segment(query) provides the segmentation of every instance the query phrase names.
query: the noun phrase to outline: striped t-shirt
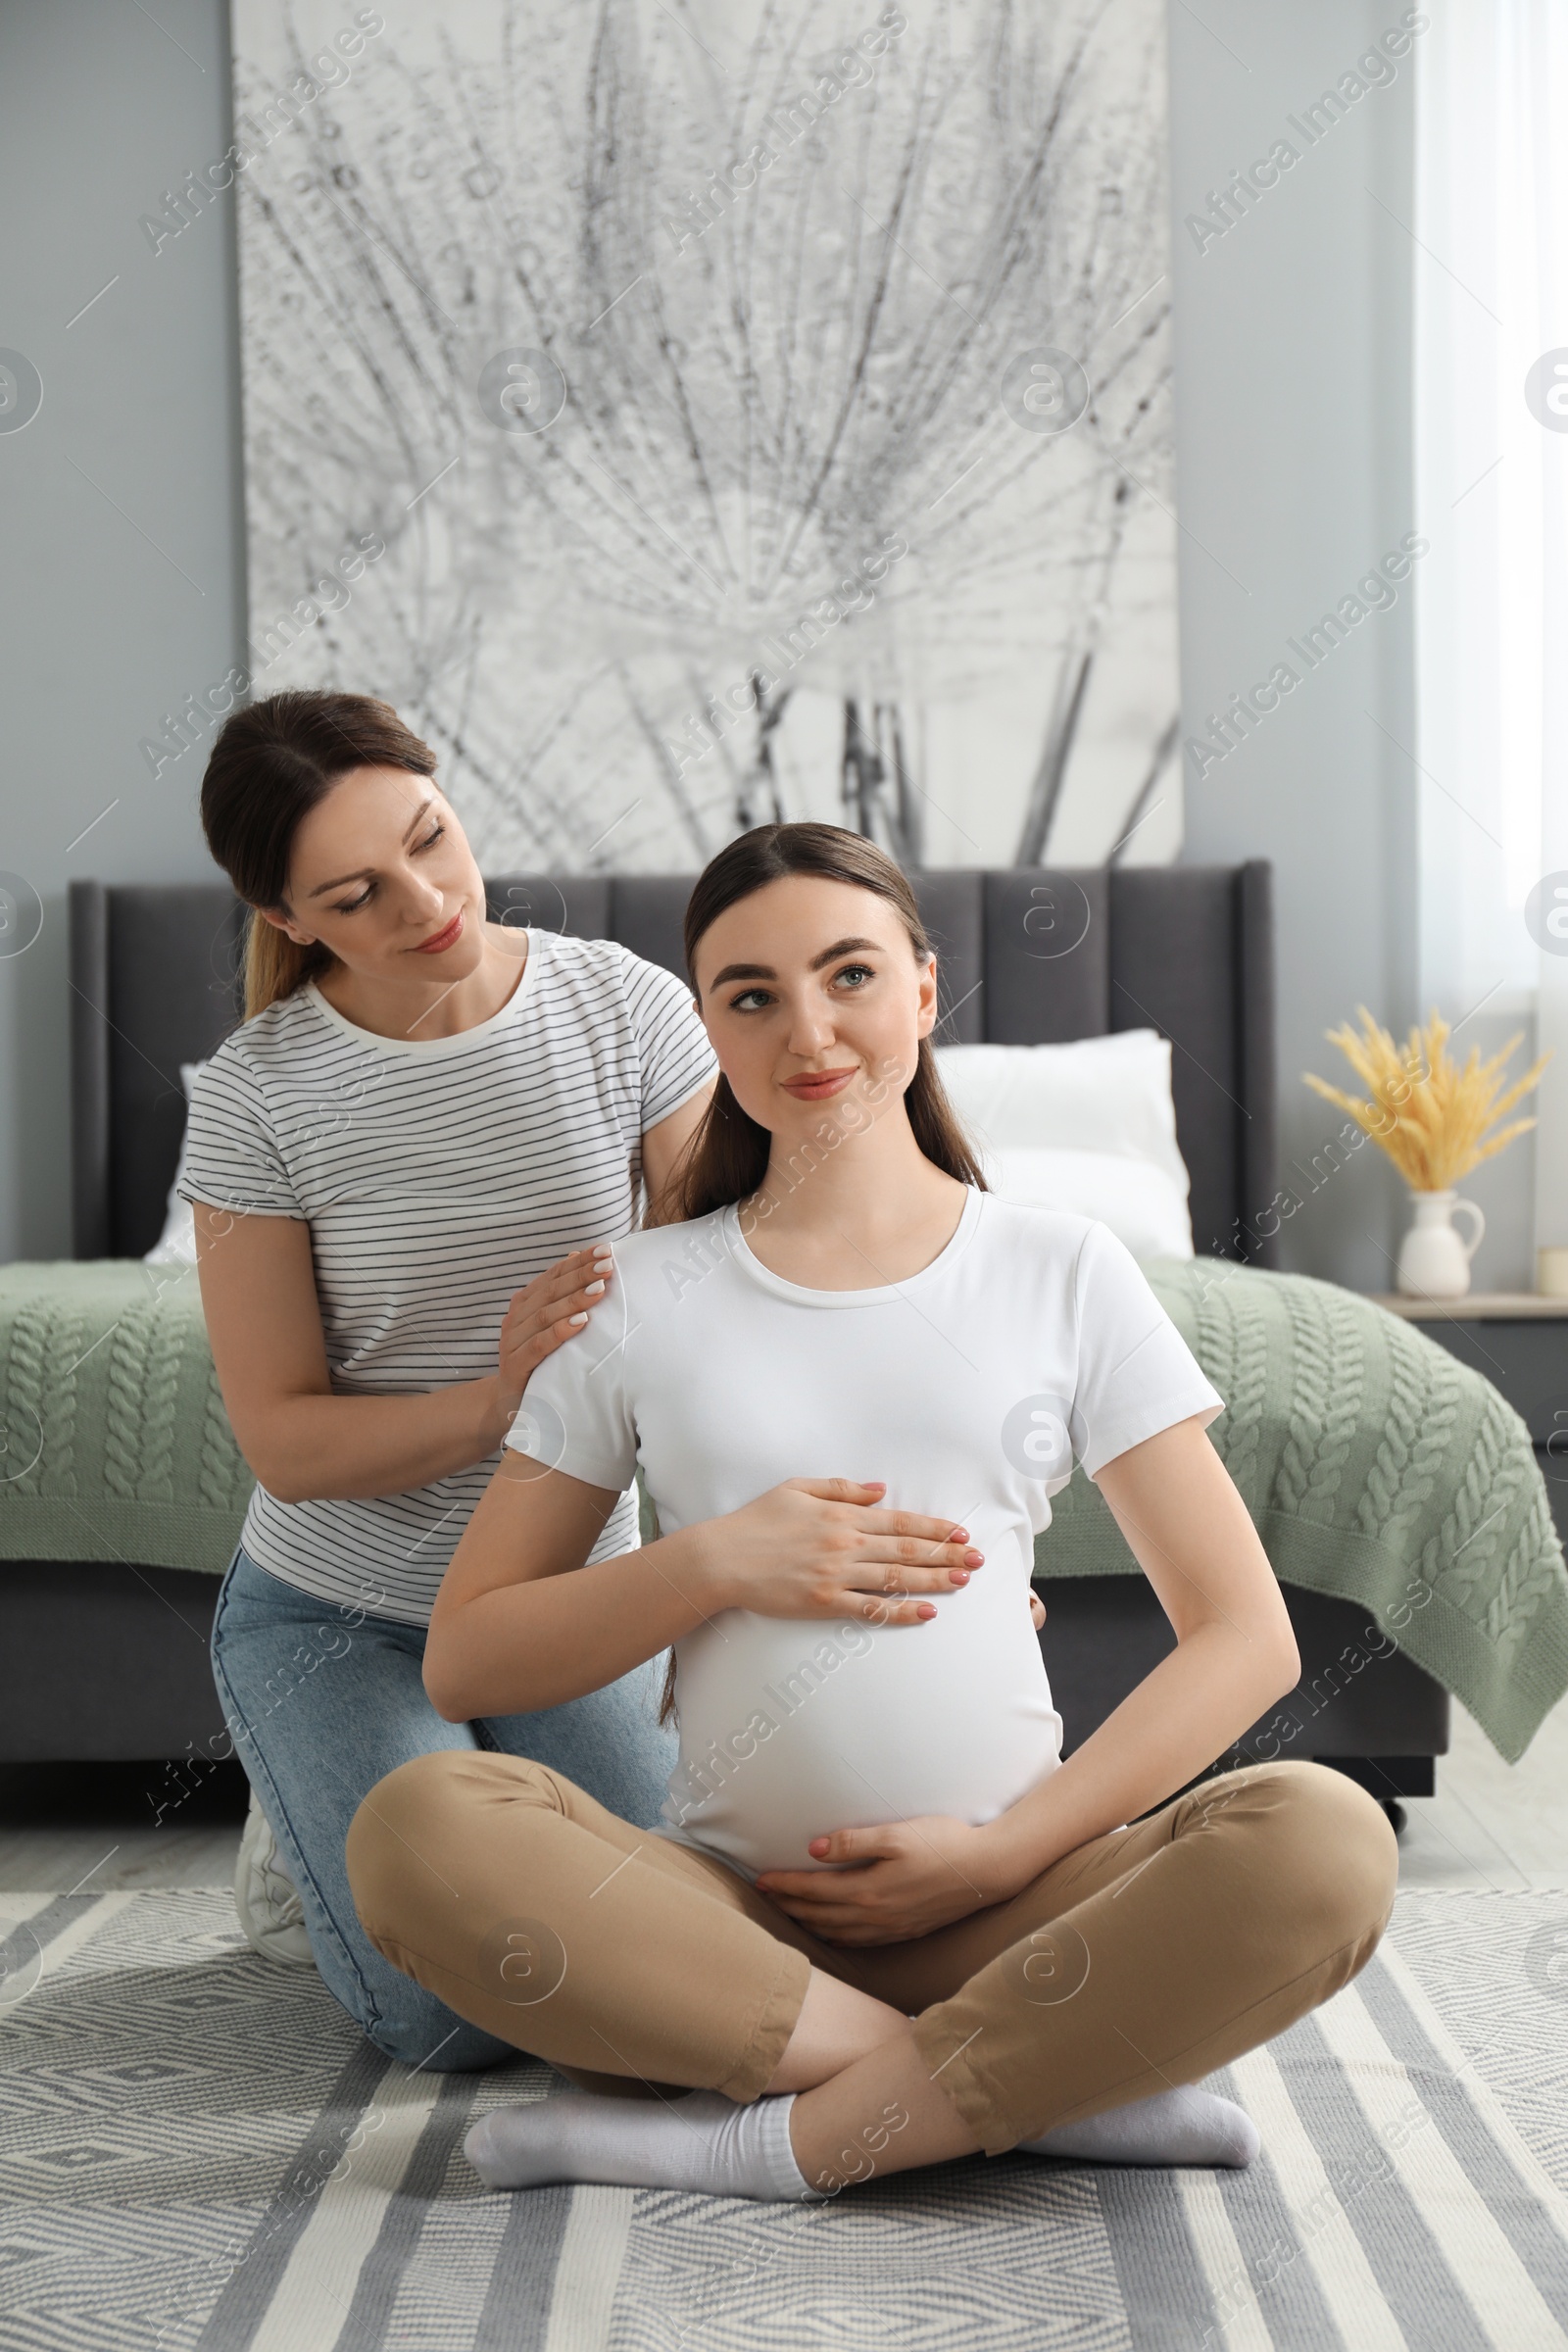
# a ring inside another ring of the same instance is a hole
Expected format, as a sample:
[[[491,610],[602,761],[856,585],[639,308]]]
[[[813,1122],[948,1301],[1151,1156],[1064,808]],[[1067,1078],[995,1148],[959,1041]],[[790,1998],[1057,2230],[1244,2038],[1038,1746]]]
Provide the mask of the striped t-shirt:
[[[627,1235],[636,1220],[641,1137],[708,1082],[714,1059],[683,983],[613,943],[529,931],[525,972],[508,1003],[483,1024],[428,1043],[386,1039],[348,1022],[309,984],[242,1026],[220,1047],[194,1082],[181,1194],[219,1208],[307,1220],[332,1387],[342,1394],[419,1394],[493,1373],[501,1326],[513,1293],[571,1249]],[[414,1624],[426,1622],[445,1568],[500,1455],[415,1491],[369,1498],[283,1502],[257,1486],[242,1532],[245,1550],[263,1569],[318,1596]],[[637,1544],[635,1496],[627,1494],[611,1517],[594,1556],[611,1556]]]

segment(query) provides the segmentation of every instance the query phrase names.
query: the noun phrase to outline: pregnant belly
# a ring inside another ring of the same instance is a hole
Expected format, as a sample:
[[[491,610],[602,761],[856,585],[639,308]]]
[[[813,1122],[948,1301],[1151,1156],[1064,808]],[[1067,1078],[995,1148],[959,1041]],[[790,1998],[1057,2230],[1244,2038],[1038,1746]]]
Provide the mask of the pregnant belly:
[[[678,1645],[681,1756],[663,1810],[665,1827],[754,1876],[769,1868],[811,1868],[808,1841],[832,1831],[939,1813],[979,1826],[1005,1810],[1058,1763],[1061,1728],[1027,1609],[1027,1575],[1000,1573],[939,1601],[936,1619],[914,1627],[869,1628],[859,1623],[785,1621],[729,1611]]]

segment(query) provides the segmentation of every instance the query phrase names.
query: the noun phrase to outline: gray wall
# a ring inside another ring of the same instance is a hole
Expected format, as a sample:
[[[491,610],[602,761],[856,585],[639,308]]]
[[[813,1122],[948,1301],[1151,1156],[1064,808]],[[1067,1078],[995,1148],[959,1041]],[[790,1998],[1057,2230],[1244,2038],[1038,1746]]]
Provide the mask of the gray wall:
[[[23,0],[0,14],[0,217],[8,221],[0,341],[28,358],[43,379],[43,406],[24,430],[0,434],[0,646],[4,646],[4,774],[0,784],[0,866],[24,877],[43,904],[43,930],[24,954],[0,957],[0,1259],[70,1254],[66,888],[70,878],[176,879],[212,874],[194,813],[204,751],[194,747],[154,779],[138,746],[185,697],[220,680],[244,647],[232,199],[154,251],[138,222],[187,172],[221,155],[229,140],[228,37],[224,0],[159,0],[153,17],[123,0]],[[118,277],[74,325],[73,315]]]
[[[25,875],[44,901],[43,933],[24,956],[0,959],[0,1258],[69,1250],[65,888],[69,875],[179,878],[209,871],[193,814],[202,747],[152,777],[137,746],[185,696],[220,679],[244,643],[232,200],[152,253],[138,218],[227,143],[227,33],[222,0],[160,0],[158,28],[140,9],[53,0],[0,19],[3,217],[30,222],[9,251],[0,339],[30,357],[46,385],[42,411],[24,432],[0,436],[7,768],[0,866]],[[1230,170],[1266,153],[1286,125],[1400,16],[1392,0],[1290,10],[1267,0],[1211,0],[1199,18],[1170,0],[1173,276],[1176,302],[1183,685],[1187,730],[1254,680],[1413,525],[1409,425],[1413,55],[1360,101],[1235,225],[1200,253],[1184,223]],[[1369,1146],[1325,1180],[1320,1155],[1342,1121],[1299,1083],[1302,1069],[1347,1077],[1321,1033],[1363,1003],[1399,1030],[1417,1015],[1412,603],[1408,583],[1222,761],[1187,778],[1189,858],[1276,860],[1280,923],[1280,1055],[1285,1171],[1304,1205],[1282,1229],[1287,1263],[1369,1289],[1388,1288],[1404,1212],[1398,1184]],[[1485,1285],[1527,1281],[1528,1158],[1517,1149],[1473,1183],[1495,1226],[1476,1272]],[[74,326],[66,322],[117,271],[118,281]],[[1490,1051],[1495,1022],[1472,1032]]]

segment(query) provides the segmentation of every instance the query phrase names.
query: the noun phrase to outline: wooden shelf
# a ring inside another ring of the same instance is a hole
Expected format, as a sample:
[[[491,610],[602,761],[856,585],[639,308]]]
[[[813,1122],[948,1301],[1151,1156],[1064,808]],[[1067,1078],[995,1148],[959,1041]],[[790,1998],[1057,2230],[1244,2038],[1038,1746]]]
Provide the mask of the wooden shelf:
[[[1481,1321],[1568,1320],[1568,1298],[1533,1294],[1495,1294],[1472,1293],[1455,1299],[1431,1299],[1395,1294],[1373,1295],[1374,1302],[1404,1319]]]

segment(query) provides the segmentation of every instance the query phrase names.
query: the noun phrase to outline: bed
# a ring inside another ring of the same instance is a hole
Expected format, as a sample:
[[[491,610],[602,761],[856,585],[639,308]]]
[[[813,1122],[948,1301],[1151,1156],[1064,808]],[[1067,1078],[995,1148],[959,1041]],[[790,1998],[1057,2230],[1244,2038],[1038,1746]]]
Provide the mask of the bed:
[[[7,1758],[178,1757],[218,1751],[224,1737],[208,1671],[205,1635],[248,1489],[210,1372],[195,1284],[139,1264],[161,1229],[184,1119],[178,1065],[208,1054],[237,1017],[241,912],[223,886],[117,887],[77,881],[71,893],[74,1264],[8,1269],[0,1279],[7,1365],[19,1364],[43,1443],[38,1459],[0,1487],[0,1754]],[[945,1041],[1046,1044],[1151,1026],[1171,1040],[1176,1131],[1189,1171],[1196,1260],[1150,1269],[1178,1322],[1248,1396],[1241,1452],[1262,1484],[1251,1501],[1281,1572],[1303,1655],[1301,1687],[1235,1753],[1301,1753],[1341,1763],[1386,1799],[1431,1791],[1433,1761],[1448,1744],[1448,1684],[1473,1705],[1487,1679],[1428,1608],[1393,1633],[1389,1580],[1344,1572],[1344,1555],[1371,1555],[1364,1531],[1336,1529],[1346,1490],[1378,1474],[1346,1467],[1364,1439],[1387,1449],[1386,1431],[1338,1427],[1332,1400],[1307,1427],[1293,1396],[1270,1403],[1247,1352],[1279,1299],[1298,1278],[1279,1275],[1258,1213],[1276,1194],[1270,868],[1258,861],[1230,868],[949,871],[914,878],[942,961]],[[1069,1745],[1081,1741],[1170,1644],[1170,1631],[1095,1491],[1078,1475],[1041,1545],[1036,1572],[1049,1614],[1043,1641]],[[616,940],[676,971],[688,876],[511,876],[488,881],[492,914],[511,923]],[[1561,1553],[1535,1531],[1528,1493],[1494,1515],[1538,1581],[1555,1575],[1547,1616],[1568,1625]],[[1396,1465],[1393,1478],[1420,1548],[1440,1521]],[[1444,1358],[1464,1390],[1466,1445],[1479,1445],[1487,1385]],[[1528,1693],[1497,1735],[1505,1753],[1540,1695]],[[1338,1312],[1395,1325],[1366,1300]],[[1414,1348],[1444,1352],[1399,1325]]]

